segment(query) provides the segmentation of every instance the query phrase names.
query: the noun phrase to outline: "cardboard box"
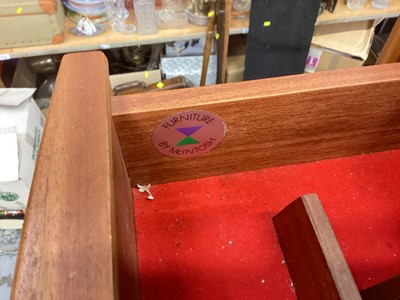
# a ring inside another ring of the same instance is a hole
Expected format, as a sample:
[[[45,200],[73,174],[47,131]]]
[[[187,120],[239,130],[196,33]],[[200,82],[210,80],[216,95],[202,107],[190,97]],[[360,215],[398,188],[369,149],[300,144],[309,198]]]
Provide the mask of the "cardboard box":
[[[321,71],[341,69],[356,67],[362,66],[365,60],[367,59],[373,38],[375,25],[374,21],[361,21],[348,23],[316,26],[311,44],[310,51],[306,63],[305,71],[311,73]]]
[[[227,82],[238,82],[243,81],[244,70],[245,62],[245,54],[241,54],[243,55],[237,55],[228,57],[227,60],[226,81]]]
[[[244,68],[245,64],[246,44],[247,40],[247,36],[243,35],[234,35],[229,37],[229,45],[227,62],[226,77],[226,82],[236,82],[243,81]]]
[[[341,69],[363,66],[364,60],[356,58],[349,57],[345,55],[342,55],[336,52],[315,47],[311,47],[308,56],[305,69],[305,73],[311,73],[321,71]]]
[[[0,26],[2,34],[0,34],[0,48],[10,48],[24,46],[48,44],[60,43],[64,41],[64,9],[61,0],[35,0],[31,1],[23,0],[17,0],[13,1],[5,0],[0,0]]]
[[[31,88],[13,89],[0,89],[0,196],[0,210],[25,210],[27,204],[36,161],[38,154],[41,137],[42,137],[45,120],[43,115],[32,97],[35,90]]]

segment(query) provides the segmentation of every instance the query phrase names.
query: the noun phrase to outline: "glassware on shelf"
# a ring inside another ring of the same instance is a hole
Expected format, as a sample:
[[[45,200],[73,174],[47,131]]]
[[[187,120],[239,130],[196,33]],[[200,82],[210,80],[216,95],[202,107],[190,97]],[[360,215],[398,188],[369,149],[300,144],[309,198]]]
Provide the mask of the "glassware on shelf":
[[[347,0],[347,7],[351,10],[362,10],[364,7],[367,0]]]
[[[155,6],[155,0],[133,0],[134,9],[137,22],[138,32],[141,35],[146,35],[155,34],[157,31],[156,19]]]
[[[189,0],[187,6],[188,19],[190,23],[200,26],[206,26],[208,22],[208,13],[210,8],[210,4],[211,0]]]
[[[233,0],[232,2],[232,6],[235,11],[241,12],[245,12],[250,10],[251,6],[251,0]]]
[[[167,29],[172,28],[176,29],[181,28],[186,28],[188,21],[186,9],[186,1],[180,0],[164,0],[161,9],[157,11],[157,17],[160,28]]]
[[[376,9],[385,9],[389,7],[391,0],[372,0],[372,7]]]
[[[135,26],[128,24],[125,23],[126,10],[125,7],[125,1],[123,0],[103,0],[105,5],[107,14],[111,27],[113,31],[118,32],[129,34],[131,34],[135,32]]]

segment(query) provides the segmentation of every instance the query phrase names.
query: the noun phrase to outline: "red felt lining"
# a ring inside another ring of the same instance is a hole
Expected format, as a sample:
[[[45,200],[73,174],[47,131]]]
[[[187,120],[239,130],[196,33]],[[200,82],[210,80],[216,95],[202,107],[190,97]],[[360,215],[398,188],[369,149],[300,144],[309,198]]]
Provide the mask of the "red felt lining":
[[[317,193],[328,216],[359,289],[364,289],[400,273],[400,173],[400,150],[372,154],[259,170],[153,186],[151,190],[155,198],[154,202],[147,200],[145,195],[134,190],[134,198],[141,290],[141,299],[296,299],[272,222],[272,217],[301,194]]]

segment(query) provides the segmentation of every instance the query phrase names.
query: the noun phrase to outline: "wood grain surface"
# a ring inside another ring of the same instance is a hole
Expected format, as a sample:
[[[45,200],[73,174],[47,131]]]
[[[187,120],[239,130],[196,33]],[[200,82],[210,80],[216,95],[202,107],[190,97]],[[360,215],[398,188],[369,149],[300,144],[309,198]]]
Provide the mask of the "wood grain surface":
[[[154,94],[119,96],[113,97],[113,118],[119,138],[130,178],[136,183],[159,183],[176,181],[275,166],[286,165],[337,157],[394,149],[400,148],[400,64],[392,64],[285,77],[164,92]],[[224,120],[227,127],[227,133],[221,144],[211,151],[201,156],[185,159],[176,159],[164,156],[155,150],[151,141],[152,131],[163,119],[175,113],[192,109],[210,111]]]
[[[298,198],[273,217],[273,221],[285,259],[287,265],[294,285],[297,297],[300,300],[323,299],[327,300],[340,299],[349,299],[356,300],[361,298],[356,285],[344,256],[337,241],[327,216],[316,194],[309,194]]]
[[[134,244],[133,214],[130,199],[129,182],[115,134],[111,134],[112,125],[110,101],[110,90],[106,57],[101,52],[71,54],[64,57],[59,72],[42,141],[30,195],[17,263],[11,299],[113,299],[119,297],[119,292],[123,295],[135,295],[137,283],[133,280],[129,284],[130,292],[118,285],[118,270],[123,276],[128,275],[124,280],[135,279],[134,270],[136,264],[132,245],[123,245],[127,234]],[[118,213],[118,217],[112,217],[113,213]],[[116,181],[111,180],[114,174]]]
[[[112,224],[114,224],[113,239],[115,249],[114,256],[114,276],[117,276],[118,286],[118,291],[119,299],[127,299],[132,300],[140,298],[139,291],[139,279],[137,255],[136,242],[135,219],[134,214],[132,192],[130,182],[117,135],[113,123],[112,126],[112,145],[113,167],[112,173],[113,187],[113,197],[111,215],[115,218]]]

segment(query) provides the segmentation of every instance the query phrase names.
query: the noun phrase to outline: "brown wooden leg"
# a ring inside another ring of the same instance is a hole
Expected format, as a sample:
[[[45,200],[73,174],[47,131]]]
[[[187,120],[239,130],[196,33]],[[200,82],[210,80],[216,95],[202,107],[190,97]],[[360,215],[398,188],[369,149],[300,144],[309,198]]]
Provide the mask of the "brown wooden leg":
[[[328,219],[316,194],[309,194],[299,198],[283,209],[280,213],[273,217],[273,221],[286,262],[293,281],[298,299],[361,299],[360,295],[344,256],[337,241]]]
[[[208,69],[209,60],[211,52],[212,41],[214,33],[215,22],[216,14],[215,10],[216,6],[216,1],[218,0],[213,0],[211,3],[207,27],[206,38],[204,49],[203,62],[202,66],[202,70],[200,82],[200,86],[204,86],[206,82],[206,80]]]
[[[230,0],[219,0],[217,7],[218,14],[217,25],[217,33],[219,34],[219,38],[217,41],[217,84],[224,83],[226,82],[226,74],[227,58],[229,42],[229,33],[231,13],[232,1]]]
[[[382,64],[389,63],[400,62],[400,17],[398,17],[396,22],[390,34],[388,39],[385,44],[383,49],[380,54],[377,60],[376,64]]]

